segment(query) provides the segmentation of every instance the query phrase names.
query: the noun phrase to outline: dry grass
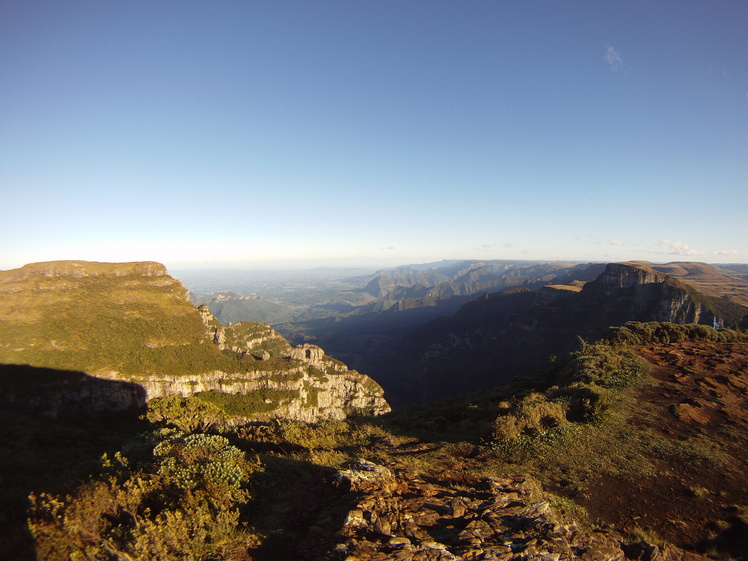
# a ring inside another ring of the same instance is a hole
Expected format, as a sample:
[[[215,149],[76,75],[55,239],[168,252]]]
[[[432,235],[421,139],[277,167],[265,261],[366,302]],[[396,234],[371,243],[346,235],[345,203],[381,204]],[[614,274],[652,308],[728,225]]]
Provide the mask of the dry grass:
[[[565,424],[569,405],[560,401],[549,401],[543,394],[533,393],[524,397],[515,404],[505,409],[505,413],[498,416],[494,424],[494,437],[498,439],[511,440],[523,436],[538,436],[558,428]]]

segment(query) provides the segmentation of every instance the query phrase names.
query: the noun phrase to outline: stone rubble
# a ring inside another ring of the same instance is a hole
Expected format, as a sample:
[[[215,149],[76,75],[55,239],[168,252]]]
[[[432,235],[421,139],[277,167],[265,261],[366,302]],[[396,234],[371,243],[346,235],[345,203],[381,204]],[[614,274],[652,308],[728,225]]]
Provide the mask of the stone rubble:
[[[621,535],[611,531],[585,531],[576,524],[561,520],[535,482],[529,478],[484,478],[471,485],[447,480],[423,479],[407,479],[371,462],[360,460],[354,469],[341,471],[336,474],[337,483],[346,484],[359,497],[355,507],[348,514],[339,535],[339,542],[329,558],[344,561],[567,561],[623,561],[627,559],[642,561],[700,561],[708,558],[673,547],[659,548],[648,543],[625,544]]]

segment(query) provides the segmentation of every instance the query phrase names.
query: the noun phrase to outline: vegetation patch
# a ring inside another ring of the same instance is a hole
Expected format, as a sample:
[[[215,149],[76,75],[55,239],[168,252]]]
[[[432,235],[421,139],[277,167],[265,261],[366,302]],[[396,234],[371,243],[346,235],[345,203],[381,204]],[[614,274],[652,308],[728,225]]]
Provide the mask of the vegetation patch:
[[[628,346],[639,345],[664,344],[686,341],[708,341],[720,343],[748,342],[748,332],[734,329],[716,329],[707,325],[697,324],[678,324],[667,322],[628,322],[621,326],[611,327],[603,336],[602,340],[614,345],[624,345]]]
[[[226,426],[226,415],[223,409],[208,401],[195,397],[168,396],[153,399],[148,402],[148,410],[145,416],[147,420],[156,426],[163,427],[172,427],[188,433],[198,431],[202,432],[219,429]]]
[[[207,403],[215,405],[229,416],[246,417],[251,417],[257,414],[268,413],[276,410],[283,404],[300,398],[300,390],[278,390],[267,388],[261,388],[250,392],[231,394],[213,390],[198,393],[195,397]]]
[[[319,407],[319,401],[318,399],[320,391],[321,390],[306,380],[304,384],[304,388],[306,395],[306,406],[311,407]]]
[[[605,343],[590,345],[581,340],[580,347],[569,360],[557,364],[544,374],[551,385],[541,392],[533,388],[513,394],[511,400],[499,402],[499,413],[493,425],[493,437],[503,450],[514,449],[521,443],[526,448],[536,439],[546,440],[555,433],[569,433],[568,423],[601,423],[613,401],[614,390],[631,386],[647,371],[644,361],[628,350],[617,349]]]
[[[229,559],[247,557],[247,545],[257,541],[257,537],[240,524],[241,509],[248,503],[250,496],[247,484],[251,475],[259,470],[260,465],[220,436],[165,430],[149,433],[151,455],[148,460],[131,459],[118,452],[113,459],[103,456],[99,476],[82,485],[72,494],[62,497],[44,493],[30,495],[29,526],[35,540],[36,554],[39,559],[107,560],[112,559]]]
[[[542,435],[557,429],[566,423],[568,407],[564,402],[557,400],[550,400],[545,395],[534,392],[519,398],[512,403],[503,403],[499,406],[502,412],[495,421],[494,430],[494,438],[509,440],[524,436],[532,437]]]

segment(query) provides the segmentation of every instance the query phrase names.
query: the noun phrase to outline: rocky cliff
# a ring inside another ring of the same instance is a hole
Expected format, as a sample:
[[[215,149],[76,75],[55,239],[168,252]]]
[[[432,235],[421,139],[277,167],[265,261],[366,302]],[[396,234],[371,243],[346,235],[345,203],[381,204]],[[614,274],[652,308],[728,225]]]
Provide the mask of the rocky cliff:
[[[259,420],[277,417],[307,421],[344,418],[351,414],[381,414],[389,410],[381,388],[371,379],[326,356],[320,347],[307,346],[295,349],[268,325],[250,321],[223,327],[204,306],[199,309],[190,304],[187,291],[180,282],[170,277],[163,265],[155,263],[108,264],[68,261],[32,264],[18,270],[0,272],[0,290],[5,304],[0,312],[0,363],[5,366],[1,380],[6,402],[25,403],[52,416],[95,411],[128,409],[151,398],[172,395],[186,396],[209,392],[244,395],[255,406],[244,408],[246,418]],[[19,365],[45,370],[41,386],[18,385],[14,377],[23,375]],[[59,375],[50,377],[53,368]]]
[[[639,264],[631,263],[614,263],[608,265],[604,271],[593,281],[584,286],[582,298],[589,301],[588,307],[598,306],[604,313],[606,320],[618,324],[617,317],[633,319],[639,321],[661,321],[677,323],[712,323],[719,312],[714,306],[709,306],[707,298],[676,279]]]

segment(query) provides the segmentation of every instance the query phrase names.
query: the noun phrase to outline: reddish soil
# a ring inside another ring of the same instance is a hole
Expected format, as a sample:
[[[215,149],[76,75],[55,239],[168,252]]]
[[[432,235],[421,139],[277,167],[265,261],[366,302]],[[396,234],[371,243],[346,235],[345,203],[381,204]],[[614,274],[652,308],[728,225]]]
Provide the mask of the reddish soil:
[[[629,422],[697,448],[700,454],[678,457],[666,454],[656,459],[659,475],[635,481],[625,478],[595,482],[586,498],[581,501],[591,515],[622,530],[630,530],[635,526],[654,531],[663,538],[681,547],[727,551],[733,559],[748,559],[748,382],[748,344],[717,344],[705,342],[683,342],[664,346],[640,347],[635,351],[652,365],[650,374],[655,382],[640,391],[638,398],[647,414],[633,415]],[[729,458],[728,462],[709,461],[708,455],[710,448],[716,457]]]

